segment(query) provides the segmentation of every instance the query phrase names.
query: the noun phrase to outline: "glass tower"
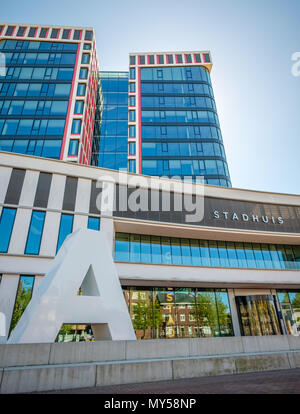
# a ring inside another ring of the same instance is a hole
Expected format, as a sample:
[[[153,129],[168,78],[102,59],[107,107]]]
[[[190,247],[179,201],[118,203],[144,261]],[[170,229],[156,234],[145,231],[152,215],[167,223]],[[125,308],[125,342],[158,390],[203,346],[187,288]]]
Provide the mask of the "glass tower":
[[[183,178],[187,177],[194,182],[199,176],[204,176],[204,183],[229,187],[231,184],[210,77],[210,71],[212,66],[210,52],[173,52],[175,53],[130,55],[129,90],[129,141],[135,145],[136,151],[135,155],[128,157],[130,162],[136,162],[137,172],[147,175],[152,175]]]
[[[127,170],[127,157],[128,135],[128,72],[100,72],[100,80],[102,89],[103,99],[102,121],[100,137],[98,161],[98,166],[110,169],[119,170]]]
[[[91,164],[91,156],[98,80],[99,74],[93,29],[15,25],[1,24],[0,30],[0,150],[52,158],[87,164]]]

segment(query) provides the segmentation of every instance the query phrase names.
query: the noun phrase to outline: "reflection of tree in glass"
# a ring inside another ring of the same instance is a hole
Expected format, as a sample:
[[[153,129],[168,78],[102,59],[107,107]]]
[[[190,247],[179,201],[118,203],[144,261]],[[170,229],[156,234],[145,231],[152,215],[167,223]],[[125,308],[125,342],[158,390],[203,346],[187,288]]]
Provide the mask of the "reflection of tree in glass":
[[[148,305],[144,300],[140,300],[140,294],[136,303],[134,303],[133,310],[133,316],[132,320],[133,324],[135,330],[142,330],[143,332],[141,339],[144,339],[146,332],[147,328],[159,328],[159,327],[163,321],[163,319],[160,306],[158,301],[156,300],[153,307],[151,301]]]
[[[295,308],[299,308],[300,310],[300,292],[296,293],[296,294],[292,301],[292,307]]]
[[[195,308],[190,312],[195,318],[199,326],[199,336],[207,336],[205,333],[205,328],[209,328],[211,333],[209,336],[215,336],[215,330],[218,326],[217,319],[217,313],[215,300],[211,293],[207,292],[203,292],[197,295],[196,300],[193,306]]]
[[[24,288],[22,282],[21,282],[19,286],[19,292],[18,292],[15,306],[12,318],[11,327],[11,331],[14,329],[22,315],[26,308],[31,298],[31,294],[33,290]]]
[[[197,295],[195,304],[193,305],[193,309],[191,313],[195,318],[199,326],[199,336],[215,336],[225,334],[231,334],[231,332],[227,332],[229,327],[231,326],[231,321],[228,314],[228,308],[226,304],[222,300],[222,294],[218,292],[215,293],[215,295],[210,292],[203,292]]]
[[[216,297],[217,307],[219,324],[220,328],[220,334],[227,335],[233,335],[232,327],[232,323],[230,313],[227,304],[222,301],[222,296],[225,295],[219,292],[215,292]]]

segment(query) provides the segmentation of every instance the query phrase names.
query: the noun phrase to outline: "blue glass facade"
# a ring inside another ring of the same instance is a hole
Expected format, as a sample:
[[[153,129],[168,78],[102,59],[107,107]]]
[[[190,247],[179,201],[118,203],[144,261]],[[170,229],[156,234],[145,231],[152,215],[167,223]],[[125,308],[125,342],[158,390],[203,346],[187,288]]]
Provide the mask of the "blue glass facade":
[[[179,265],[239,268],[278,269],[289,269],[300,270],[300,246],[288,245],[281,245],[258,243],[249,243],[221,241],[188,239],[121,233],[116,233],[115,244],[115,260],[120,261],[142,263],[155,263]]]
[[[5,76],[0,76],[0,150],[47,157],[59,159],[64,131],[74,69],[78,44],[42,41],[28,41],[2,40],[0,44],[0,52],[5,55],[6,71]]]
[[[99,149],[98,166],[110,169],[118,170],[120,169],[127,170],[127,156],[128,134],[128,72],[100,72],[100,78],[103,95],[103,104],[102,121],[100,139]]]
[[[191,177],[194,182],[197,176],[204,176],[205,183],[230,187],[231,185],[215,102],[209,73],[204,67],[190,66],[182,67],[169,67],[141,68],[141,101],[142,173],[147,175]]]

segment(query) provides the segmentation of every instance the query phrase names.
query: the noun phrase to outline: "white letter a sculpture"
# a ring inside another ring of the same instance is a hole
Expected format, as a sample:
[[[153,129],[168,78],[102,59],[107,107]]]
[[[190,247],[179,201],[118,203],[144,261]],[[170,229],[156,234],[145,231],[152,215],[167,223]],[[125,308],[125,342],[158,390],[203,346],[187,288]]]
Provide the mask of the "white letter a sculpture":
[[[14,330],[13,330],[7,343],[49,343],[54,342],[62,324],[91,324],[95,339],[118,340],[135,340],[136,338],[117,273],[105,233],[101,231],[79,229],[67,237],[54,260],[50,269],[41,282]],[[81,286],[82,297],[77,294]]]

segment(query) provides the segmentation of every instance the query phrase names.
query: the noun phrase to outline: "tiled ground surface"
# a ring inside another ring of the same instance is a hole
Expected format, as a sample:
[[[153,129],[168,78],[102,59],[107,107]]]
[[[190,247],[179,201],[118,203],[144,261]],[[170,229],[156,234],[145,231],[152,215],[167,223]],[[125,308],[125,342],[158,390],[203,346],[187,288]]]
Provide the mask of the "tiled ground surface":
[[[225,375],[213,377],[205,377],[175,380],[171,381],[164,381],[110,386],[90,388],[86,388],[58,391],[46,392],[56,394],[137,394],[217,394],[300,394],[300,369],[295,369],[271,371],[229,375]]]

